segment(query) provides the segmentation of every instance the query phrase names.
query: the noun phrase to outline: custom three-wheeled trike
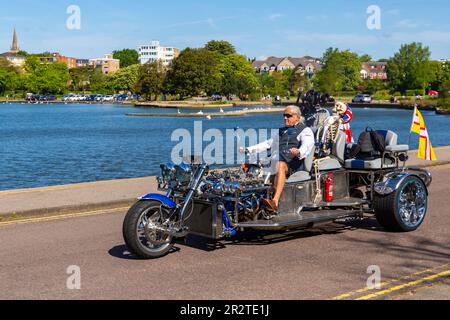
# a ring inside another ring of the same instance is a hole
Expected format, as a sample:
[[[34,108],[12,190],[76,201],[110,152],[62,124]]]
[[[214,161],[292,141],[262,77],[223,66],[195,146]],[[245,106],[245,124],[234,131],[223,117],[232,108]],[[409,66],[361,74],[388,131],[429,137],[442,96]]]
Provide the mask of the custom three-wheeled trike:
[[[428,187],[432,180],[431,173],[425,169],[405,167],[409,146],[397,144],[398,135],[390,130],[377,131],[385,139],[386,147],[384,153],[372,160],[345,159],[346,138],[343,131],[339,130],[330,136],[333,142],[327,156],[318,156],[318,152],[312,152],[305,161],[304,170],[295,173],[288,178],[276,215],[264,208],[262,199],[270,197],[273,190],[270,177],[261,162],[252,165],[249,171],[245,172],[240,168],[210,170],[209,166],[194,160],[177,165],[171,163],[161,164],[161,175],[158,179],[159,189],[167,194],[149,194],[140,198],[127,214],[123,224],[123,235],[130,252],[144,259],[159,258],[169,253],[176,239],[192,234],[216,240],[233,236],[247,230],[272,230],[277,231],[310,228],[316,225],[349,218],[363,219],[374,215],[381,226],[390,231],[407,232],[416,230],[423,222],[427,212]],[[334,191],[330,199],[330,185]]]

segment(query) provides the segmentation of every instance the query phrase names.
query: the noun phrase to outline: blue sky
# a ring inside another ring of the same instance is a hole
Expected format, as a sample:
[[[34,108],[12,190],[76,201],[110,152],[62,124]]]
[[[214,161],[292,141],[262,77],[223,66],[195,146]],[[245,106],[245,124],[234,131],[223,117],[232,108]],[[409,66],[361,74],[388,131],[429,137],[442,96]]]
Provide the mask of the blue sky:
[[[280,0],[274,1],[258,0],[229,0],[225,1],[201,0],[136,1],[98,0],[0,0],[4,9],[0,14],[0,53],[9,50],[12,38],[12,29],[16,27],[21,48],[29,52],[58,51],[65,55],[81,58],[95,58],[116,49],[135,48],[152,40],[160,40],[163,45],[182,48],[202,46],[211,39],[221,39],[231,41],[239,52],[249,57],[263,58],[271,55],[280,56],[302,56],[307,54],[320,57],[325,49],[331,46],[343,49],[350,49],[360,54],[367,53],[376,59],[393,56],[402,43],[418,41],[430,47],[434,59],[450,59],[450,2],[446,0],[419,1],[415,0],[327,1]],[[73,4],[81,8],[81,30],[67,30],[66,23],[68,18],[67,7]],[[369,5],[378,5],[381,10],[381,30],[369,30],[365,24],[369,16],[366,11]]]

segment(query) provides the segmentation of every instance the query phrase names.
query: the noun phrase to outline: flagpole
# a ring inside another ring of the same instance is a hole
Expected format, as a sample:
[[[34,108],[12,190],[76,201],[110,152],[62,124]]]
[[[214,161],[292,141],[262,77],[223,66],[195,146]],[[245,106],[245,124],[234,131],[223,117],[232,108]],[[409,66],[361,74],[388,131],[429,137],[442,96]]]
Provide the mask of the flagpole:
[[[412,122],[410,127],[409,134],[408,138],[407,145],[410,146],[410,142],[412,133],[412,129],[414,124],[414,120],[417,108],[417,99],[415,96],[415,101],[413,113]]]

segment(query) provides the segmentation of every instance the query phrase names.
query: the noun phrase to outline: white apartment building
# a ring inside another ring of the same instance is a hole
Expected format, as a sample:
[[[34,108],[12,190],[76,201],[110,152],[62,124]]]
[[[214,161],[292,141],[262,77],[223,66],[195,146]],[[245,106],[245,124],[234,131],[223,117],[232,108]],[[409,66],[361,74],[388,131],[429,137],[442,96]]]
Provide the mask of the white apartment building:
[[[165,65],[167,65],[175,58],[179,55],[179,49],[172,47],[165,47],[161,46],[159,41],[153,41],[147,45],[143,45],[138,47],[139,59],[141,64],[144,64],[148,62],[153,62],[159,60]]]

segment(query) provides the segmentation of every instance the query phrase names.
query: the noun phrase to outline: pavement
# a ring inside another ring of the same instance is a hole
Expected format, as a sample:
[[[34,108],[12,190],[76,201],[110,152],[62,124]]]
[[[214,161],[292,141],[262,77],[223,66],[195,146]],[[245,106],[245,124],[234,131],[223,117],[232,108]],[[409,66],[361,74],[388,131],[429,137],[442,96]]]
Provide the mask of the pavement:
[[[110,209],[125,207],[130,206],[138,197],[148,193],[152,193],[157,192],[157,185],[155,177],[144,177],[144,178],[104,181],[38,188],[0,191],[0,219],[5,219],[9,217],[38,216],[75,213],[82,211],[88,211]],[[407,164],[409,167],[420,166],[435,166],[450,163],[450,146],[435,149],[438,160],[437,162],[429,162],[417,159],[417,151],[410,151],[410,159]]]
[[[81,300],[85,299],[200,300],[329,300],[450,299],[450,247],[449,240],[450,210],[448,204],[450,165],[431,168],[434,179],[430,187],[429,208],[424,223],[417,231],[409,233],[395,233],[384,231],[372,217],[359,221],[326,224],[309,230],[293,232],[248,232],[234,239],[214,242],[191,236],[184,242],[177,242],[169,256],[156,260],[139,260],[128,252],[122,237],[122,224],[127,208],[107,209],[75,214],[0,222],[0,299],[54,299]],[[367,284],[374,284],[371,270],[379,270],[379,288],[369,288]],[[86,195],[90,189],[85,185],[80,187]],[[144,179],[141,183],[145,188],[151,186]],[[63,190],[50,191],[54,196]],[[111,186],[106,182],[104,193]]]

